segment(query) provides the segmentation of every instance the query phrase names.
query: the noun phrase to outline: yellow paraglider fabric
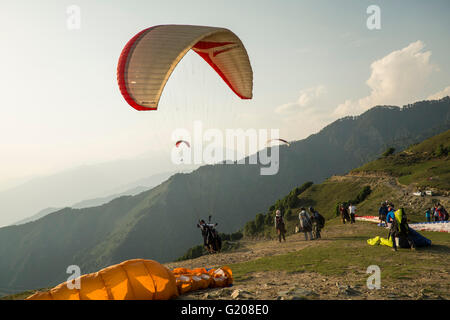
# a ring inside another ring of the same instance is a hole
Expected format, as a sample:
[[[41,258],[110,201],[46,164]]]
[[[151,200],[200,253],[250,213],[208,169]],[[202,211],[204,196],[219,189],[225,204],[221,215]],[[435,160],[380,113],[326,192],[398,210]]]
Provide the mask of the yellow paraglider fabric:
[[[393,247],[393,241],[392,237],[390,237],[387,239],[377,236],[377,237],[366,240],[369,245],[383,245],[391,247]],[[400,224],[402,220],[404,212],[403,213],[403,209],[400,209],[396,211],[395,210],[394,214],[396,221]]]
[[[233,282],[231,269],[226,266],[221,268],[208,270],[201,268],[191,270],[183,268],[178,268],[171,271],[156,261],[140,259],[134,259],[104,268],[97,272],[81,276],[79,289],[69,289],[66,282],[60,284],[46,292],[38,292],[25,299],[30,300],[168,300],[186,292],[213,287],[229,286]]]
[[[381,238],[380,239],[380,244],[383,245],[391,247],[393,247],[393,244],[392,237],[389,237],[389,239]]]
[[[379,245],[380,243],[380,237],[378,236],[374,238],[372,238],[367,240],[367,243],[370,245]]]
[[[377,236],[374,238],[368,239],[367,242],[370,245],[383,245],[391,247],[393,247],[392,237],[389,237],[389,239],[382,238],[382,237]]]
[[[394,215],[399,225],[400,224],[401,224],[403,216],[403,209],[398,209],[398,210],[394,212]]]

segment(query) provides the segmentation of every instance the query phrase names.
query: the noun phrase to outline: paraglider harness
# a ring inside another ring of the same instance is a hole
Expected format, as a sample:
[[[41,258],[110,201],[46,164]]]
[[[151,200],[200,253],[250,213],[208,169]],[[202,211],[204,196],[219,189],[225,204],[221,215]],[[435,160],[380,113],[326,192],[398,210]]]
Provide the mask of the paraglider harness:
[[[396,246],[396,239],[394,238],[399,238],[399,246],[404,248],[407,247],[415,248],[414,241],[410,238],[409,227],[407,221],[406,215],[403,208],[401,208],[394,213],[394,217],[391,224],[389,231],[388,238],[392,237],[393,247],[396,251],[397,244]],[[399,220],[398,215],[401,215]]]
[[[207,224],[204,220],[199,220],[197,227],[201,229],[202,234],[204,241],[204,247],[211,253],[215,252],[219,252],[221,249],[221,239],[215,227],[218,225],[217,223],[213,224],[211,222],[211,216],[209,216],[209,220]]]

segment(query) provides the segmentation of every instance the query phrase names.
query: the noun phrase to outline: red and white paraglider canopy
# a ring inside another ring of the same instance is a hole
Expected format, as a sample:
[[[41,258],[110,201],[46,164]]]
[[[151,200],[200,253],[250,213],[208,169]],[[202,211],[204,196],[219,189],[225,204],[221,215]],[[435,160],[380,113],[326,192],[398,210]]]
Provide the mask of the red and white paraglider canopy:
[[[126,101],[134,108],[138,110],[156,110],[164,87],[175,67],[188,51],[192,49],[204,59],[219,75],[236,95],[243,99],[252,99],[253,74],[248,55],[244,46],[241,41],[234,33],[227,29],[214,27],[185,25],[159,25],[144,30],[135,35],[124,47],[120,56],[117,71],[118,84],[121,92]]]
[[[184,144],[188,147],[190,148],[190,145],[188,141],[182,140],[178,140],[175,144],[176,147],[178,147],[183,144]]]
[[[271,139],[267,141],[267,144],[269,144],[274,141],[279,141],[289,146],[290,146],[290,144],[287,140],[283,139]]]

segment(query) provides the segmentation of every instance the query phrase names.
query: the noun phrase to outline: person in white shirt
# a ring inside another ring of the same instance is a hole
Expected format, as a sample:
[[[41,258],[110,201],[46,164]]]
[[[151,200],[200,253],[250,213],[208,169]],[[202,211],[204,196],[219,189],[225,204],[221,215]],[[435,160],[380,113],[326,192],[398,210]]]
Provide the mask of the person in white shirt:
[[[355,217],[356,211],[356,207],[350,203],[349,206],[349,211],[351,220],[351,224],[355,223]]]

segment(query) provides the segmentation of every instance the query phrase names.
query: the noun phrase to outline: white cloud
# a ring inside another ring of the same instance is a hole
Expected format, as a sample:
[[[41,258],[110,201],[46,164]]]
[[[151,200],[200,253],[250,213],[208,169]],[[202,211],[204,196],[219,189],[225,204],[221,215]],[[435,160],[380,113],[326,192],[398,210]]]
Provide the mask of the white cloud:
[[[301,139],[306,137],[312,133],[316,132],[328,123],[328,119],[329,113],[326,108],[326,102],[325,100],[327,91],[325,85],[319,85],[300,90],[298,100],[278,106],[274,112],[280,116],[273,119],[277,123],[279,123],[282,130],[283,137],[289,140],[292,139]]]
[[[427,97],[427,100],[437,100],[447,96],[450,96],[450,86],[447,87],[440,91]]]
[[[430,63],[431,51],[423,51],[425,46],[421,41],[417,41],[410,44],[403,49],[394,51],[382,58],[371,63],[371,73],[370,77],[366,82],[371,90],[368,96],[355,100],[348,99],[344,103],[340,103],[333,113],[338,116],[353,115],[359,114],[376,105],[403,105],[421,99],[423,95],[423,89],[429,78],[432,72],[438,69]]]
[[[317,108],[317,104],[322,96],[326,93],[326,88],[322,85],[317,85],[319,86],[312,87],[305,89],[301,90],[299,97],[297,101],[288,103],[278,106],[275,110],[276,113],[281,114],[293,114],[313,108]]]

